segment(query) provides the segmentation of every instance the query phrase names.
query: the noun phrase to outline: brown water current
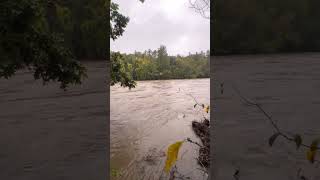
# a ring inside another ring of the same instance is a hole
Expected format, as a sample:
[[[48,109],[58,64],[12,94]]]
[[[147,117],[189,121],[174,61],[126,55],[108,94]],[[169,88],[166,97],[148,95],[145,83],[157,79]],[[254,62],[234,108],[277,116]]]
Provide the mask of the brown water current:
[[[190,94],[200,103],[209,105],[210,101],[210,79],[194,79],[190,80],[168,80],[146,81],[138,81],[136,88],[130,90],[117,86],[111,87],[110,94],[110,155],[112,172],[122,172],[122,177],[119,179],[160,179],[165,176],[163,172],[164,163],[166,159],[165,152],[170,144],[183,140],[189,137],[195,141],[200,142],[191,129],[191,124],[192,120],[201,120],[203,114],[208,117],[202,109],[194,108],[194,101]],[[185,142],[180,150],[177,163],[177,167],[180,173],[193,179],[203,179],[203,172],[197,169],[199,166],[195,158],[198,156],[198,146]]]

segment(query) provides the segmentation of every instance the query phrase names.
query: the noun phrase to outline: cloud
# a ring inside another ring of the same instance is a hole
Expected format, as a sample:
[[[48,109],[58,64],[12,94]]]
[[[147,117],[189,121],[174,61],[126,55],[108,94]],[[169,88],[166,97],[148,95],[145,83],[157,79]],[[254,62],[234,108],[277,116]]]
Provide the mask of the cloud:
[[[205,19],[195,12],[189,7],[189,0],[146,0],[144,4],[137,0],[116,0],[115,2],[119,4],[121,13],[127,16],[129,16],[130,20],[123,36],[115,41],[111,41],[111,50],[129,53],[136,51],[143,51],[149,49],[156,49],[163,45],[167,46],[168,53],[173,55],[180,54],[185,55],[189,53],[203,50],[204,51],[208,50],[210,46],[210,23],[208,19]]]

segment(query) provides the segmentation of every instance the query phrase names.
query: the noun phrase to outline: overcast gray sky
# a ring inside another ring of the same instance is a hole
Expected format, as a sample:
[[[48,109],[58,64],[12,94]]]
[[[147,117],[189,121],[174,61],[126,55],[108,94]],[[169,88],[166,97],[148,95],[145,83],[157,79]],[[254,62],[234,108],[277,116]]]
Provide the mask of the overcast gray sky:
[[[165,45],[169,54],[172,55],[187,55],[189,51],[193,53],[196,52],[205,51],[210,49],[210,20],[204,18],[199,14],[190,8],[189,0],[146,0],[143,4],[138,0],[112,0],[120,6],[120,12],[124,15],[129,16],[130,20],[124,32],[123,36],[114,41],[110,39],[111,51],[118,51],[126,53],[132,53],[135,51],[142,51],[150,49],[153,50],[158,49],[161,45]]]

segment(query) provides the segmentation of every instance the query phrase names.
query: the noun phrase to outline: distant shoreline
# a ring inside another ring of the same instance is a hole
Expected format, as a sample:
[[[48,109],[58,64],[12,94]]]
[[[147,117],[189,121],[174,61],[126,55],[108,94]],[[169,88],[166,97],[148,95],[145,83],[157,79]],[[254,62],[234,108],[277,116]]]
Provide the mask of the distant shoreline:
[[[212,57],[217,56],[246,56],[250,55],[254,56],[275,55],[284,55],[301,54],[320,54],[320,51],[304,51],[298,52],[300,51],[295,51],[291,52],[287,51],[287,52],[257,52],[258,53],[250,52],[245,52],[229,53],[212,53],[214,54],[210,56]]]
[[[170,80],[191,80],[206,79],[210,79],[210,77],[207,77],[203,78],[179,78],[173,79],[175,78],[171,79],[160,79],[146,80],[133,80],[136,82],[153,81],[157,81]]]
[[[106,61],[107,63],[108,59],[107,58],[103,59],[91,59],[85,58],[87,59],[76,59],[80,62],[101,62]]]

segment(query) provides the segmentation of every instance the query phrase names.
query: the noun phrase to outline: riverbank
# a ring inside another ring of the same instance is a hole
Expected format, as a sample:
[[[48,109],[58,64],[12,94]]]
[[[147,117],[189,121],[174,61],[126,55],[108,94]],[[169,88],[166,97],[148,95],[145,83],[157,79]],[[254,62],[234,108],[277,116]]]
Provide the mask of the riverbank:
[[[202,143],[202,144],[199,149],[199,155],[197,159],[200,166],[204,167],[207,171],[209,170],[210,166],[210,121],[207,119],[205,119],[199,122],[197,121],[192,121],[192,128],[197,137],[199,137]]]

